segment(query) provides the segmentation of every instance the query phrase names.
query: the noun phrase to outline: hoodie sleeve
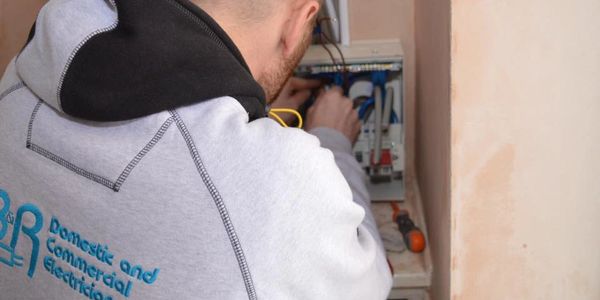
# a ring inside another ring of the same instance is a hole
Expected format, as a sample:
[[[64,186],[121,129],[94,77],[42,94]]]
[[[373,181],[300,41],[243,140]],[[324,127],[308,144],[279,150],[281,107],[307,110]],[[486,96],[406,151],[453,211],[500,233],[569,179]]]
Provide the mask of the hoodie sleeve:
[[[371,203],[370,196],[366,188],[364,172],[352,152],[352,144],[343,134],[334,129],[324,127],[320,127],[311,130],[309,133],[317,137],[321,143],[321,147],[328,149],[333,153],[336,164],[346,180],[352,192],[353,201],[364,209],[365,213],[365,217],[361,226],[363,226],[370,232],[377,244],[377,256],[383,256],[376,260],[379,262],[378,270],[385,270],[389,268],[387,263],[381,264],[387,261],[383,245],[371,208]]]
[[[387,299],[392,283],[392,278],[385,254],[369,205],[368,197],[358,164],[353,162],[350,143],[333,131],[330,136],[322,136],[324,145],[320,144],[318,138],[299,129],[283,128],[273,120],[265,118],[248,123],[248,117],[238,104],[226,99],[205,104],[216,109],[211,110],[203,109],[203,119],[184,109],[179,113],[186,122],[209,122],[210,126],[203,125],[201,130],[190,129],[197,145],[202,145],[200,152],[204,163],[228,210],[228,214],[244,253],[245,262],[259,299]]]
[[[364,208],[366,215],[364,222],[363,222],[370,232],[380,240],[377,226],[371,211],[371,200],[365,184],[364,172],[352,153],[352,146],[349,140],[341,133],[334,129],[322,127],[312,129],[309,133],[317,137],[320,142],[322,147],[330,150],[334,155],[336,164],[351,188],[354,202]]]

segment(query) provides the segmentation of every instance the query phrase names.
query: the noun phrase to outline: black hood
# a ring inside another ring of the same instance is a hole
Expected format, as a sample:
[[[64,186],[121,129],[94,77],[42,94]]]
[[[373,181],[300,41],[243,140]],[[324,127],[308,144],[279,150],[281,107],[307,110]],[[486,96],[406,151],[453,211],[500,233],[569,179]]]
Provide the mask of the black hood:
[[[238,100],[248,113],[251,121],[265,116],[266,103],[264,91],[251,75],[250,71],[239,50],[225,32],[210,16],[195,5],[185,0],[116,0],[118,23],[114,29],[93,36],[76,52],[64,76],[59,95],[61,108],[65,113],[78,118],[95,121],[123,121],[201,102],[223,96],[231,96]]]

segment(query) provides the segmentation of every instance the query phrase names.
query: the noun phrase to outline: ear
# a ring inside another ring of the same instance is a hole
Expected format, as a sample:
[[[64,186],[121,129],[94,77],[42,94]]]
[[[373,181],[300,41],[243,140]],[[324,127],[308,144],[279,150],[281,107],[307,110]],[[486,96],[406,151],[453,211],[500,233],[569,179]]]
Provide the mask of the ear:
[[[301,43],[308,30],[311,29],[314,24],[314,20],[320,9],[320,4],[318,0],[304,0],[295,7],[293,9],[290,17],[287,22],[282,35],[283,53],[284,57],[290,57]]]

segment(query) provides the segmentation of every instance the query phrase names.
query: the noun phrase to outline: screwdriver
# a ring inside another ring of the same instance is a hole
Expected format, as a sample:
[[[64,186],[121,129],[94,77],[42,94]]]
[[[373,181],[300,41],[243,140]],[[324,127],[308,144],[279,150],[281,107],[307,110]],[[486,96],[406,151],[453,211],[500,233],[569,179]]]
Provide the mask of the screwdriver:
[[[426,242],[425,237],[422,231],[416,226],[412,220],[408,211],[406,210],[400,209],[396,203],[391,203],[394,211],[393,216],[393,221],[398,224],[399,229],[403,237],[405,243],[410,252],[419,253],[423,252],[426,246]]]

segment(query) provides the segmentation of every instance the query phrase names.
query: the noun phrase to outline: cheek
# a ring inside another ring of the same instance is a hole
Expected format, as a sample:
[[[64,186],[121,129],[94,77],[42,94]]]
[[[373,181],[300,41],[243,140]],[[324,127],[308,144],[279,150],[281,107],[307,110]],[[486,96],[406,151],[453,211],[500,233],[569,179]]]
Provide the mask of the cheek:
[[[273,58],[265,68],[263,75],[257,80],[262,87],[265,91],[267,97],[267,101],[271,102],[275,100],[278,93],[283,86],[287,78],[282,66],[283,64],[279,61]]]

